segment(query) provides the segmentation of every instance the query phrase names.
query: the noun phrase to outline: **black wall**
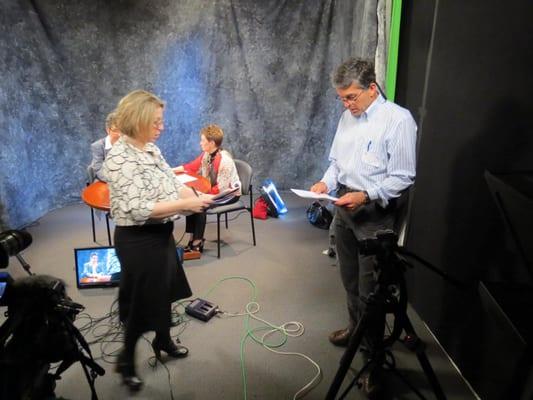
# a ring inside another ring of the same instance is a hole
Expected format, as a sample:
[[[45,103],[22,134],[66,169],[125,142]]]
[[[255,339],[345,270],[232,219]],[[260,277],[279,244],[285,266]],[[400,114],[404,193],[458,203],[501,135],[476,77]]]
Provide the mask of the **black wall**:
[[[448,273],[471,284],[470,289],[455,289],[427,270],[418,268],[409,274],[411,302],[433,330],[454,360],[483,398],[506,398],[501,390],[512,377],[517,348],[509,342],[499,342],[497,337],[489,340],[485,329],[499,329],[478,288],[478,282],[527,282],[529,276],[517,257],[483,176],[484,169],[496,172],[533,170],[532,78],[533,52],[530,43],[533,32],[530,20],[533,10],[533,2],[513,0],[504,3],[497,1],[411,1],[404,2],[400,50],[397,102],[412,110],[419,125],[419,152],[416,186],[412,200],[407,247]],[[511,363],[491,369],[484,367],[486,361],[500,353],[507,354]],[[499,349],[491,348],[492,343],[498,343]]]

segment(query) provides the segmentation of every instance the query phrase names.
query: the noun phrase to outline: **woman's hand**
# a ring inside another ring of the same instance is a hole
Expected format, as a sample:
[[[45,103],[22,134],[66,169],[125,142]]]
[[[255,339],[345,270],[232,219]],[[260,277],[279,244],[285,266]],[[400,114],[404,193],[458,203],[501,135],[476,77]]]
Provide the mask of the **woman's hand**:
[[[197,197],[196,196],[192,197],[182,198],[184,211],[189,211],[194,213],[198,213],[202,212],[211,205],[213,201],[211,195],[202,194]]]
[[[199,196],[198,192],[194,189],[188,186],[182,186],[184,187],[180,188],[179,193],[180,198],[184,198],[197,197]]]

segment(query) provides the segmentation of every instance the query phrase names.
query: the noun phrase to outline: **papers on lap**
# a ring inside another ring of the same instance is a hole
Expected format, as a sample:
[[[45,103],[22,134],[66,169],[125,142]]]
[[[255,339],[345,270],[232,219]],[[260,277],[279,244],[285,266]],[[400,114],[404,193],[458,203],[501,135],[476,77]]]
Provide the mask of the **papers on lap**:
[[[189,182],[195,181],[198,179],[185,173],[181,173],[183,174],[176,175],[176,178],[180,183],[185,184]]]
[[[221,205],[232,199],[235,195],[235,192],[237,192],[239,188],[238,185],[237,187],[229,189],[224,190],[217,194],[213,196],[213,206]]]
[[[313,192],[305,190],[295,189],[290,189],[291,191],[300,197],[318,200],[328,200],[334,202],[340,199],[337,198],[329,195],[325,193],[320,194]]]

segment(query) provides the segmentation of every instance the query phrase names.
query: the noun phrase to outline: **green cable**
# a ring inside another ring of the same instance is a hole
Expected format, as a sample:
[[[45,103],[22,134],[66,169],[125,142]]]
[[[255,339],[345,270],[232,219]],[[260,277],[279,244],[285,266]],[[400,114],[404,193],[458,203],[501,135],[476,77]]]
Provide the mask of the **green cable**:
[[[288,341],[288,335],[275,326],[267,323],[267,326],[263,326],[252,328],[250,326],[250,311],[246,309],[247,313],[245,316],[244,323],[245,330],[240,342],[240,354],[241,372],[243,384],[243,390],[244,400],[247,400],[247,381],[245,363],[245,344],[247,339],[250,338],[258,344],[265,345],[271,348],[275,348],[283,346]],[[249,283],[252,288],[252,293],[251,300],[247,303],[256,303],[257,295],[257,288],[253,281],[247,278],[239,276],[230,276],[219,280],[209,289],[205,295],[206,298],[210,294],[223,282],[228,280],[237,279],[243,280]],[[269,330],[273,329],[278,330],[282,336],[279,343],[265,343],[255,335],[256,332]]]
[[[387,59],[386,86],[386,93],[387,97],[390,101],[394,101],[395,96],[397,73],[398,59],[399,43],[401,18],[402,4],[402,0],[391,0],[392,4],[391,23],[389,39],[389,45]]]

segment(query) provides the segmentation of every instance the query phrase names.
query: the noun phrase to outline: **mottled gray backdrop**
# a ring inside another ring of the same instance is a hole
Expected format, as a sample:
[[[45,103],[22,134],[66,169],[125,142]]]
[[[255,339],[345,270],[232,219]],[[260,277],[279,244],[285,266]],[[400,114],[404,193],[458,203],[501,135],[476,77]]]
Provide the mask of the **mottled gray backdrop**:
[[[326,166],[329,148],[341,110],[328,79],[333,67],[352,54],[374,59],[378,45],[377,0],[178,0],[0,0],[0,146],[0,228],[17,228],[31,223],[49,211],[80,200],[80,192],[85,184],[85,169],[90,161],[89,144],[105,134],[103,128],[105,116],[128,91],[141,88],[155,92],[167,102],[165,132],[158,143],[171,166],[186,162],[199,153],[198,131],[205,123],[218,123],[226,133],[224,145],[234,156],[248,161],[254,167],[256,184],[269,177],[281,188],[306,187],[321,176]]]

